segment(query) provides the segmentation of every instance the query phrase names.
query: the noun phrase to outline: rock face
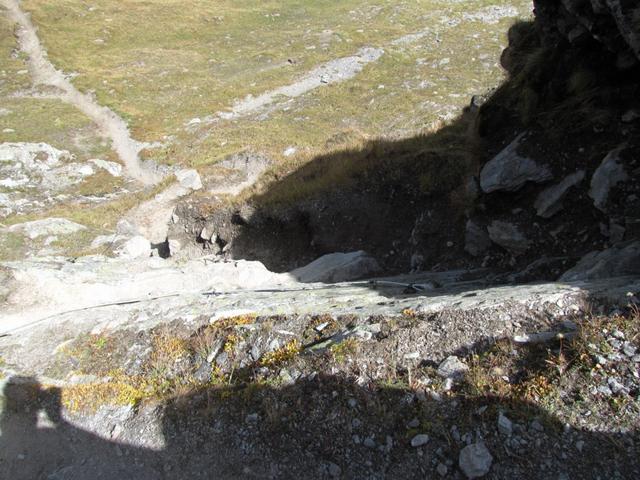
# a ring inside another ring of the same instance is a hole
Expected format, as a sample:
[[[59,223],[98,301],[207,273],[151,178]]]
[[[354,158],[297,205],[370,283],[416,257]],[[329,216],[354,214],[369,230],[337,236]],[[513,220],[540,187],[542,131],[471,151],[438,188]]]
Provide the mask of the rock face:
[[[326,255],[305,266],[291,272],[291,275],[297,280],[304,283],[323,282],[331,283],[359,279],[379,272],[381,269],[377,261],[363,251],[346,253],[335,253]]]
[[[539,183],[552,179],[552,175],[548,168],[540,165],[533,160],[520,155],[517,151],[522,142],[525,137],[526,133],[522,133],[509,145],[495,157],[483,166],[480,176],[480,185],[484,193],[488,193],[501,190],[506,191],[515,191],[519,189],[528,181]]]
[[[571,188],[579,184],[585,178],[585,172],[581,170],[565,177],[561,182],[542,191],[538,196],[534,205],[538,216],[545,218],[550,218],[563,208],[562,201]]]
[[[638,18],[640,18],[640,7],[637,2],[621,0],[564,0],[560,3],[556,0],[534,0],[537,21],[546,39],[550,43],[563,39],[573,44],[583,42],[587,39],[598,42],[618,58],[618,64],[622,66],[631,66],[640,60],[640,28],[638,28]]]
[[[531,244],[515,225],[501,221],[494,221],[488,228],[490,238],[493,242],[511,252],[514,254],[520,254],[525,252]]]
[[[577,265],[561,276],[560,281],[583,281],[629,275],[637,275],[640,271],[640,241],[634,241],[616,245],[603,251],[590,253],[581,259]]]
[[[493,461],[493,458],[484,443],[476,443],[467,446],[460,452],[459,461],[459,466],[466,476],[467,478],[472,479],[481,477],[485,475],[489,472]]]
[[[591,187],[589,191],[589,196],[593,199],[595,207],[602,211],[606,211],[606,206],[610,190],[619,183],[628,179],[628,175],[620,161],[619,155],[622,149],[616,149],[609,153],[603,160],[601,164],[594,173],[591,182]]]

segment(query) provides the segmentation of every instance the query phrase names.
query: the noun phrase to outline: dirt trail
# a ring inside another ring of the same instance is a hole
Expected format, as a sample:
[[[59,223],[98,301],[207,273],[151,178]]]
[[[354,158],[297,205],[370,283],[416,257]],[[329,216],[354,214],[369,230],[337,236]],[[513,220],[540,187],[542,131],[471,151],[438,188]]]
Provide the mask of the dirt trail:
[[[250,96],[243,100],[236,102],[229,112],[218,112],[217,116],[224,119],[235,119],[253,113],[274,102],[279,97],[295,98],[322,86],[347,80],[361,72],[366,65],[376,61],[384,54],[384,50],[380,48],[367,47],[359,50],[355,55],[332,60],[317,67],[295,82],[264,93],[256,97]]]
[[[35,84],[54,86],[62,92],[57,97],[77,108],[90,118],[99,128],[103,136],[111,140],[113,149],[125,165],[127,175],[147,185],[156,183],[161,179],[160,175],[144,167],[139,157],[139,153],[146,145],[135,140],[131,136],[125,121],[109,108],[99,105],[91,95],[80,93],[64,74],[53,66],[39,40],[35,28],[28,15],[22,11],[18,0],[0,0],[0,4],[7,9],[9,18],[19,26],[16,32],[21,50],[29,56],[29,69]]]

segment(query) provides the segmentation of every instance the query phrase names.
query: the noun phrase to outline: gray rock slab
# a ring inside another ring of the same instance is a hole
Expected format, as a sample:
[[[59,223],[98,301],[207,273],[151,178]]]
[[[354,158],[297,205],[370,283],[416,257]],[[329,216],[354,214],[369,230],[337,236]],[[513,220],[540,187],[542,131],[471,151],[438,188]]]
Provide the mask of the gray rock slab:
[[[629,242],[621,243],[605,250],[592,252],[583,257],[576,265],[561,276],[560,281],[580,281],[600,279],[626,275],[640,275],[640,241],[633,241]]]
[[[304,283],[323,282],[331,283],[358,279],[373,275],[382,270],[376,260],[363,251],[357,251],[346,253],[336,253],[325,255],[305,266],[291,272],[292,276],[299,281]]]
[[[519,189],[527,182],[532,182],[541,183],[551,179],[552,175],[548,167],[540,165],[535,161],[526,157],[521,156],[517,151],[526,136],[526,132],[521,134],[509,145],[490,161],[484,165],[480,175],[480,185],[484,193],[490,193],[496,191],[515,191]]]
[[[549,218],[559,212],[563,207],[562,202],[565,197],[571,188],[583,181],[585,173],[582,169],[565,177],[561,182],[542,191],[538,196],[534,204],[538,216],[545,218]]]

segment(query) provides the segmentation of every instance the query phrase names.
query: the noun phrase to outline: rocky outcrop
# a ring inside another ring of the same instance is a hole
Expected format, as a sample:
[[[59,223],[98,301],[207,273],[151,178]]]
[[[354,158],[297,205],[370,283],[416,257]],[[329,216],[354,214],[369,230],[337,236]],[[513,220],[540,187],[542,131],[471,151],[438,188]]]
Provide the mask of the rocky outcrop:
[[[588,41],[594,41],[603,45],[608,51],[617,56],[617,62],[620,67],[632,66],[640,61],[640,6],[636,1],[622,0],[534,0],[535,11],[538,24],[544,41],[551,43],[561,40],[567,41],[572,44],[583,44]]]

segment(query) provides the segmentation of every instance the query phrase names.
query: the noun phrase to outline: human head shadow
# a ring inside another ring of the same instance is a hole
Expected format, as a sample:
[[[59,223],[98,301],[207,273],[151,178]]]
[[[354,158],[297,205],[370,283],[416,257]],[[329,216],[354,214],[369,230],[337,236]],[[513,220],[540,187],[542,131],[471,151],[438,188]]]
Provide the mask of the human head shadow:
[[[91,478],[111,479],[254,478],[441,478],[435,468],[446,465],[449,478],[464,478],[458,467],[458,455],[467,443],[485,442],[494,459],[488,478],[637,478],[640,473],[640,435],[637,424],[624,432],[610,433],[603,417],[601,430],[589,428],[569,427],[551,412],[530,402],[481,392],[469,376],[463,380],[448,394],[433,395],[404,368],[384,380],[375,382],[362,376],[310,372],[278,382],[255,382],[256,365],[241,369],[226,384],[197,388],[159,403],[138,406],[138,423],[121,425],[141,444],[146,440],[145,418],[160,422],[165,447],[158,451],[104,438],[68,422],[68,412],[63,412],[58,388],[44,388],[32,378],[13,377],[4,386],[5,406],[0,424],[0,472],[2,478],[76,480]],[[541,359],[540,350],[557,345],[529,346],[520,362],[530,375],[544,374],[548,366]],[[514,423],[511,435],[498,432],[497,419],[501,411]],[[418,433],[430,436],[427,444],[415,448],[410,442]],[[579,410],[581,401],[570,392],[568,400]],[[479,344],[469,348],[481,354],[491,347]],[[319,356],[317,360],[319,366],[327,359]],[[40,420],[45,413],[49,422],[45,424]]]

